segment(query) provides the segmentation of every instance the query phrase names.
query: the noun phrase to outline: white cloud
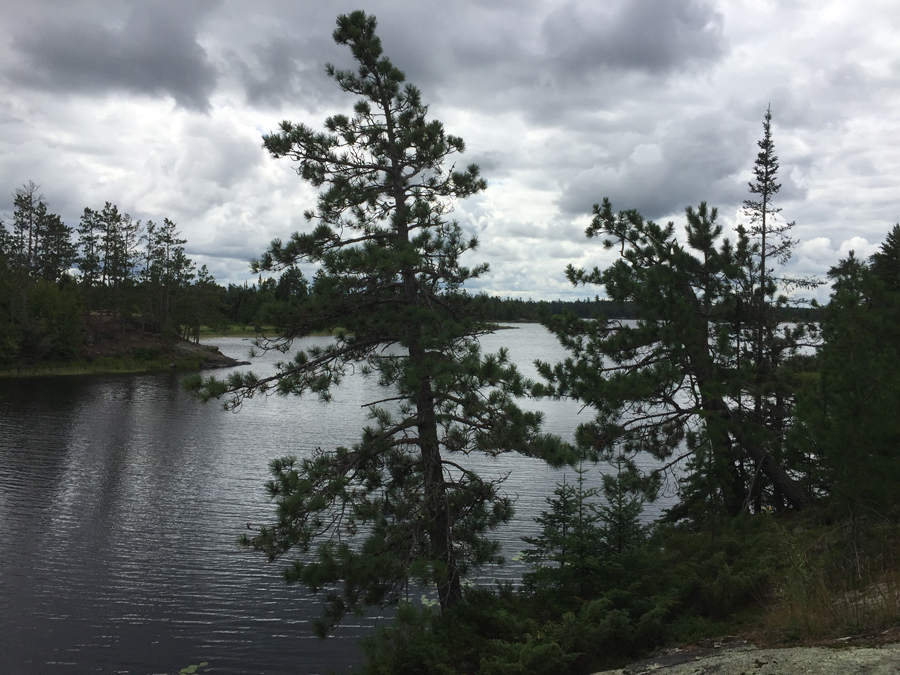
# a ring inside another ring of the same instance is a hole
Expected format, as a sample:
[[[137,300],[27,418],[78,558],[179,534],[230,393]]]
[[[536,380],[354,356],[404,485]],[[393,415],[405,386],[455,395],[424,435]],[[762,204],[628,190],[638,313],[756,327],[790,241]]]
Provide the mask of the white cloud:
[[[841,259],[848,257],[852,250],[857,258],[863,259],[867,258],[877,251],[879,246],[878,244],[871,244],[863,237],[855,236],[842,242],[838,250],[838,254]]]

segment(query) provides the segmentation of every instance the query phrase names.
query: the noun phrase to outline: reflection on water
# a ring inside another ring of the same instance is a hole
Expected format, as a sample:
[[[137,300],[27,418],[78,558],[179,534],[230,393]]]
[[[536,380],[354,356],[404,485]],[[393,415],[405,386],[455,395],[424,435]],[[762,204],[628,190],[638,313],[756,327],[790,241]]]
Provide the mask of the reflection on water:
[[[227,413],[216,404],[201,405],[181,391],[177,374],[0,380],[0,673],[173,673],[190,664],[208,661],[216,673],[316,673],[345,670],[360,658],[355,639],[379,621],[377,616],[348,622],[328,641],[313,639],[307,623],[319,613],[319,602],[301,589],[284,586],[277,566],[238,548],[234,541],[248,522],[264,522],[271,510],[262,487],[271,458],[288,454],[305,455],[315,448],[354,443],[366,419],[362,404],[378,397],[375,383],[356,376],[347,379],[328,406],[311,399],[256,398],[247,402],[239,413]],[[516,498],[517,521],[498,534],[508,558],[521,548],[521,536],[534,532],[533,517],[538,514],[559,475],[534,459],[508,456],[471,460],[486,475],[510,474],[505,489]],[[534,358],[555,361],[564,355],[550,334],[538,325],[524,325],[482,339],[486,352],[505,345],[526,374],[534,377]],[[569,402],[531,403],[546,413],[546,430],[569,438],[578,420],[579,405]],[[251,343],[234,338],[211,341],[227,354],[243,358]],[[498,570],[487,570],[479,581],[517,577],[522,569],[512,563]],[[252,360],[255,373],[270,372],[281,355],[264,355]]]

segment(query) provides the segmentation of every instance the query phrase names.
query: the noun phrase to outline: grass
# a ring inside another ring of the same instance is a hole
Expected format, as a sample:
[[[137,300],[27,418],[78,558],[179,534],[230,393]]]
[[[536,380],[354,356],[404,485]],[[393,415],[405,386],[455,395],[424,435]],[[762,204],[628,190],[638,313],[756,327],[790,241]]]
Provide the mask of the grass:
[[[241,338],[256,338],[263,334],[273,338],[279,334],[273,326],[262,326],[260,332],[253,326],[249,326],[231,325],[226,327],[210,328],[205,326],[201,326],[200,333],[200,338],[240,337]],[[316,332],[309,334],[312,336],[328,336],[335,335],[337,330],[333,331],[321,332]]]
[[[780,641],[801,642],[836,639],[844,636],[866,634],[873,635],[900,624],[900,526],[892,523],[869,523],[861,530],[851,522],[846,521],[832,525],[808,528],[802,524],[781,530],[778,545],[782,568],[775,576],[772,598],[766,605],[761,624],[778,632]]]
[[[0,378],[11,378],[119,373],[123,374],[157,372],[169,370],[184,371],[191,371],[200,369],[201,360],[196,358],[180,359],[165,358],[161,359],[150,359],[103,357],[92,361],[80,360],[60,363],[52,362],[29,366],[16,366],[0,370]]]
[[[230,325],[226,327],[211,328],[206,326],[201,326],[200,333],[200,338],[237,337],[256,337],[260,334],[254,326]],[[267,334],[274,334],[274,328],[270,326],[263,326],[261,331]]]

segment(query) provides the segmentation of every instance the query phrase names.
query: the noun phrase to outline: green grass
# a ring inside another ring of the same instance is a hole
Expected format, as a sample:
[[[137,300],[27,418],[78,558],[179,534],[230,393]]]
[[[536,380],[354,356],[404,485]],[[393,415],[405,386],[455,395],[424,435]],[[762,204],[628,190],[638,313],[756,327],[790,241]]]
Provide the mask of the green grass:
[[[200,334],[201,339],[205,337],[209,338],[226,337],[257,337],[259,334],[253,326],[231,325],[223,328],[221,327],[214,329],[201,325]],[[268,335],[274,334],[274,328],[270,326],[262,326],[263,332]]]
[[[30,366],[16,366],[0,368],[0,378],[36,377],[51,376],[120,373],[137,373],[156,372],[169,370],[184,371],[199,370],[202,359],[196,358],[180,359],[168,358],[146,359],[103,357],[90,362],[83,360],[44,363]]]
[[[249,338],[254,338],[264,334],[269,337],[275,337],[279,334],[273,326],[262,326],[262,332],[257,332],[253,326],[246,326],[232,325],[225,328],[211,328],[201,325],[200,334],[201,339],[206,338],[234,337]],[[311,333],[310,336],[325,336],[336,335],[337,329],[333,331]]]

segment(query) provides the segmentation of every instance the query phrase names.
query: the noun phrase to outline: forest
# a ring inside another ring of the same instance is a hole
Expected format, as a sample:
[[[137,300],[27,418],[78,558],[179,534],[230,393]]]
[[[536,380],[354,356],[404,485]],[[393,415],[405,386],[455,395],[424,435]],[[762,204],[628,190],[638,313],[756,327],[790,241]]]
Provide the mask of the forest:
[[[468,294],[465,286],[489,272],[486,263],[467,268],[459,260],[479,245],[450,215],[453,203],[488,189],[477,165],[456,163],[466,144],[429,117],[421,93],[383,53],[373,16],[357,12],[339,16],[333,40],[351,51],[354,69],[327,68],[327,75],[356,100],[350,113],[330,116],[321,131],[286,120],[262,141],[271,158],[290,161],[302,180],[321,190],[305,230],[277,240],[250,266],[259,283],[223,288],[188,258],[174,222],[138,224],[111,204],[85,211],[76,231],[60,222],[30,183],[15,192],[15,214],[0,234],[0,361],[75,357],[99,311],[173,339],[199,339],[201,327],[250,326],[265,331],[258,347],[286,351],[293,341],[311,335],[333,334],[333,343],[297,351],[268,377],[241,370],[222,378],[190,376],[184,384],[197,398],[235,409],[256,395],[317,396],[326,403],[350,372],[361,372],[381,385],[384,397],[367,404],[369,422],[351,447],[319,448],[309,456],[273,458],[266,490],[274,505],[270,522],[249,524],[240,544],[282,567],[285,581],[317,592],[324,607],[314,630],[324,638],[349,615],[395,606],[394,620],[365,639],[363,673],[579,674],[622,665],[657,648],[739,635],[767,644],[804,643],[854,634],[874,640],[900,622],[900,224],[889,230],[873,257],[839,259],[829,271],[830,299],[824,307],[798,300],[822,280],[790,277],[784,270],[798,242],[776,202],[780,188],[771,110],[765,111],[740,225],[728,237],[713,205],[687,206],[681,223],[657,224],[598,195],[585,236],[618,253],[609,267],[567,268],[567,278],[587,299],[574,302],[536,302]],[[503,562],[493,534],[512,519],[515,505],[501,478],[475,472],[469,458],[510,453],[540,459],[567,472],[548,492],[537,535],[524,540],[522,584],[485,588],[470,582],[476,571]],[[525,379],[503,350],[485,355],[477,342],[500,321],[540,320],[569,354],[561,363],[538,363],[539,380]],[[583,403],[589,417],[568,440],[548,434],[527,401],[562,397]],[[651,524],[640,516],[665,485],[675,485],[677,501]],[[653,470],[640,470],[637,457],[652,458]],[[300,265],[318,269],[309,280]],[[599,471],[600,488],[587,487]]]

